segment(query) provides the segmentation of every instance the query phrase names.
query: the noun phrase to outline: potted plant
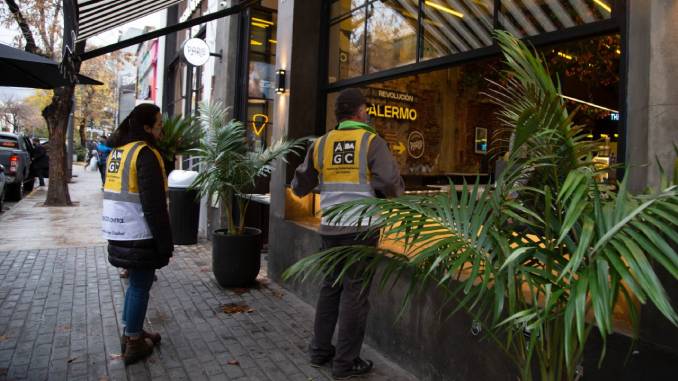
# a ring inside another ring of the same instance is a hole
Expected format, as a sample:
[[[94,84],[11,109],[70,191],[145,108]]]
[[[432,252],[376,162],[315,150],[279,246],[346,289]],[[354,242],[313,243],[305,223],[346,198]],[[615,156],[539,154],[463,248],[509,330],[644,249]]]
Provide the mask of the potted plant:
[[[225,227],[213,232],[213,272],[218,283],[224,287],[248,286],[254,282],[260,269],[260,254],[262,246],[262,232],[258,228],[245,226],[245,216],[257,178],[270,175],[275,161],[285,161],[288,154],[298,154],[303,151],[305,139],[289,141],[283,140],[275,142],[268,147],[252,149],[248,148],[245,128],[240,121],[226,119],[227,110],[219,104],[201,104],[199,120],[206,133],[199,147],[192,151],[201,164],[201,170],[192,186],[203,196],[216,197],[216,201],[221,203],[224,209]]]
[[[190,153],[190,151],[200,146],[200,142],[204,135],[204,132],[196,118],[179,116],[169,117],[165,115],[163,118],[163,136],[157,143],[158,147],[164,158],[166,170],[167,174],[174,169],[175,165],[176,156]]]
[[[603,339],[613,332],[613,311],[616,306],[625,305],[633,324],[633,336],[637,336],[640,304],[651,303],[676,326],[678,318],[652,266],[664,267],[674,278],[678,278],[678,260],[674,248],[678,241],[678,187],[665,179],[659,191],[638,195],[629,194],[623,181],[617,193],[605,191],[596,181],[597,169],[591,159],[598,143],[586,141],[579,127],[572,124],[573,114],[566,109],[558,82],[553,80],[542,59],[523,43],[506,32],[497,32],[496,36],[508,67],[486,95],[500,107],[500,118],[513,136],[505,169],[499,176],[494,187],[487,186],[483,192],[478,183],[466,186],[460,195],[453,191],[433,197],[406,196],[395,199],[366,199],[339,205],[327,212],[331,219],[340,219],[346,212],[355,213],[355,209],[381,223],[384,239],[395,241],[403,251],[357,247],[334,248],[303,259],[287,270],[283,277],[305,278],[329,273],[337,267],[344,269],[359,260],[370,262],[364,269],[366,281],[380,276],[382,285],[391,284],[408,273],[409,290],[403,302],[403,310],[414,293],[432,285],[443,290],[454,304],[449,306],[454,311],[462,308],[483,325],[483,332],[497,344],[517,366],[521,380],[572,380],[578,378],[584,348],[592,330],[597,329]]]

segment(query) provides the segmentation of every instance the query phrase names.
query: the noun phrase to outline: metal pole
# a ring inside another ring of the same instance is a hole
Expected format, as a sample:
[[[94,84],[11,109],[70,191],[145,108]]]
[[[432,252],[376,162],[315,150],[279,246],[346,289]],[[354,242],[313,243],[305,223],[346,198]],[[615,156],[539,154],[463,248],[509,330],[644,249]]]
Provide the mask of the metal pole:
[[[69,115],[69,120],[67,132],[67,169],[68,179],[72,178],[72,167],[74,147],[73,148],[74,140],[73,142],[74,128],[74,122],[75,100],[75,94],[73,94],[72,103],[72,109]]]

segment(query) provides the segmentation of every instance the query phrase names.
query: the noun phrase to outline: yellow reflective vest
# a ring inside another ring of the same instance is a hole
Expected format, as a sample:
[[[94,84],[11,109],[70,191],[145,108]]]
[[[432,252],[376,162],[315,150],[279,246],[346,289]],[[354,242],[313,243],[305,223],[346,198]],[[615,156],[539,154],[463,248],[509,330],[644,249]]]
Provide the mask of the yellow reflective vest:
[[[142,209],[139,193],[136,163],[139,154],[142,148],[147,147],[154,153],[157,158],[164,175],[164,162],[160,153],[143,141],[136,141],[112,150],[107,160],[102,219],[102,231],[104,239],[120,241],[140,240],[153,238]],[[167,191],[167,183],[165,179],[165,188]]]
[[[368,164],[368,153],[370,144],[376,135],[361,128],[352,129],[334,130],[319,138],[313,148],[313,163],[319,175],[320,199],[320,208],[324,211],[328,208],[337,204],[364,198],[375,197],[375,192],[370,182],[371,176]],[[328,226],[367,226],[369,222],[361,221],[357,213],[348,212],[339,220],[330,221],[323,213],[321,224]]]

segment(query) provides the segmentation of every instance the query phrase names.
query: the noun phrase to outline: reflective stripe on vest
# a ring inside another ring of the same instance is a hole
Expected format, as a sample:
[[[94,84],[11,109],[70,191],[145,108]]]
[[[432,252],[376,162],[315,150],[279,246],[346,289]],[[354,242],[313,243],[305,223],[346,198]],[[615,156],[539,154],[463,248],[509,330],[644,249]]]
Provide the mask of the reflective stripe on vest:
[[[376,196],[370,182],[371,176],[368,164],[368,153],[370,144],[376,135],[362,129],[350,129],[346,130],[334,130],[321,137],[314,146],[314,165],[319,174],[320,200],[320,206],[323,211],[335,205],[345,202]],[[357,213],[346,212],[339,221],[335,220],[330,222],[323,213],[321,224],[328,226],[368,226],[370,221],[361,221]]]
[[[138,180],[136,164],[138,156],[142,148],[147,147],[154,153],[159,163],[164,176],[164,162],[159,152],[145,142],[137,141],[114,149],[110,152],[106,165],[106,179],[104,187],[104,195],[102,219],[102,231],[104,239],[122,241],[149,239],[153,237],[145,218],[141,204],[138,187]],[[165,189],[167,189],[167,183],[165,179]]]

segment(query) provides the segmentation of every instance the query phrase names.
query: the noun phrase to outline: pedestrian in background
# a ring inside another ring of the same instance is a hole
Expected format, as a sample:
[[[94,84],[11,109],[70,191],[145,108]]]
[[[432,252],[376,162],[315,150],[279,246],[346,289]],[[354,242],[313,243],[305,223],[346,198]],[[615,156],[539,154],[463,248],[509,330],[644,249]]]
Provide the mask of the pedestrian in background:
[[[49,158],[46,150],[40,142],[39,138],[34,138],[33,141],[34,149],[32,155],[31,169],[35,176],[39,178],[39,186],[45,186],[44,178],[48,177],[49,163]]]
[[[125,365],[134,363],[150,355],[161,339],[159,333],[150,333],[143,330],[150,290],[154,280],[155,270],[167,265],[174,251],[166,200],[167,182],[164,173],[164,161],[155,144],[162,134],[162,119],[159,108],[152,104],[139,104],[119,126],[108,141],[113,149],[109,155],[104,190],[102,225],[103,237],[108,240],[108,260],[114,266],[129,269],[129,286],[126,292],[122,319],[124,327],[121,343]]]
[[[101,176],[102,182],[102,186],[105,184],[106,164],[108,156],[112,149],[108,146],[104,137],[102,137],[99,142],[96,146],[97,160],[97,166]]]
[[[399,196],[404,192],[404,185],[397,163],[388,148],[387,144],[368,123],[366,100],[359,89],[346,89],[338,95],[335,105],[335,115],[339,125],[332,131],[317,139],[309,150],[303,163],[296,170],[292,185],[293,192],[300,197],[306,195],[319,185],[321,210],[341,203],[366,198]],[[310,347],[311,366],[319,367],[332,360],[332,374],[335,379],[344,379],[370,372],[373,366],[371,361],[359,357],[364,338],[366,322],[369,306],[369,285],[363,289],[364,281],[359,272],[366,264],[358,262],[352,265],[340,283],[333,285],[340,273],[336,271],[324,280],[317,304],[313,337]],[[362,221],[357,214],[346,213],[341,221],[330,221],[323,215],[320,227],[323,249],[351,245],[377,246],[379,239],[378,228],[369,226],[369,221]],[[336,348],[331,344],[337,320],[339,327]]]

